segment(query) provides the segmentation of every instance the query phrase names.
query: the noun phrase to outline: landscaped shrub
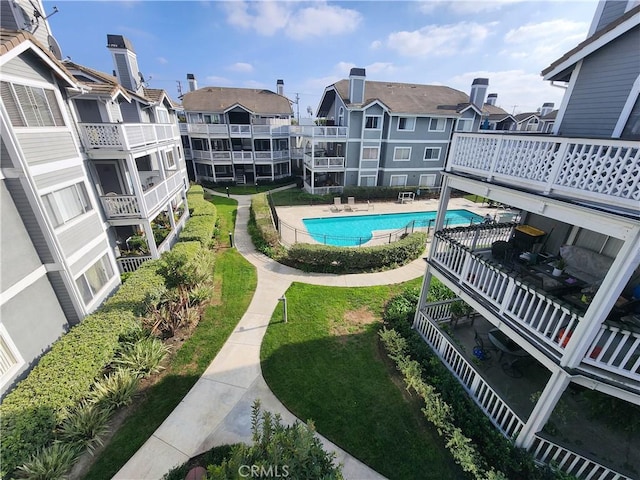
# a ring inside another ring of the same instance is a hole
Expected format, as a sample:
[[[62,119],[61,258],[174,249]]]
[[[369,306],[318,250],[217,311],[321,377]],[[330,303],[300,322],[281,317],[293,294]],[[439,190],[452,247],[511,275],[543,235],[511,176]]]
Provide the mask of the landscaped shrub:
[[[3,477],[53,440],[55,426],[64,418],[66,410],[74,407],[89,391],[95,379],[100,376],[105,365],[111,361],[119,347],[119,337],[133,329],[136,324],[136,317],[129,311],[112,310],[107,312],[99,312],[86,317],[81,324],[73,328],[52,346],[51,350],[45,355],[24,380],[20,382],[14,390],[6,396],[0,408],[2,439],[1,457]]]
[[[254,466],[258,473],[251,476],[263,478],[286,477],[296,479],[312,479],[339,480],[343,479],[340,466],[334,466],[335,455],[325,452],[319,439],[314,433],[315,429],[312,423],[303,424],[298,422],[289,426],[283,425],[279,414],[274,415],[269,412],[261,412],[259,400],[253,404],[251,424],[253,436],[253,445],[238,444],[233,447],[229,458],[220,465],[209,465],[208,470],[208,478],[212,480],[225,480],[252,473],[249,469]]]
[[[201,185],[192,185],[187,194],[187,200],[189,207],[190,214],[192,217],[199,216],[204,216],[202,215],[217,217],[217,211],[215,205],[204,199],[204,191]]]
[[[204,215],[200,216],[194,216],[187,221],[183,229],[179,235],[179,242],[187,242],[196,241],[206,248],[210,246],[215,227],[216,217],[211,215]]]
[[[67,444],[57,442],[45,448],[40,449],[29,458],[22,466],[18,467],[17,473],[17,477],[30,480],[47,480],[65,478],[66,473],[79,458],[81,452],[77,445]]]
[[[128,279],[110,299],[106,301],[101,311],[109,311],[113,310],[124,311],[131,311],[137,316],[145,314],[151,306],[156,304],[160,299],[166,290],[165,281],[163,277],[158,272],[159,265],[157,261],[151,260],[146,262],[131,275]]]
[[[259,233],[263,241],[268,247],[275,248],[279,247],[279,235],[273,224],[270,207],[268,203],[267,194],[262,194],[256,195],[252,198],[251,207],[252,216]]]
[[[183,243],[178,243],[171,251],[164,253],[159,261],[159,272],[165,277],[166,283],[169,288],[174,288],[178,287],[191,289],[197,285],[207,282],[211,279],[213,273],[214,261],[214,256],[212,252],[206,249],[201,249],[199,242],[187,242]]]
[[[60,427],[58,436],[64,443],[75,444],[88,449],[92,454],[96,446],[103,445],[102,437],[108,433],[109,429],[107,424],[111,411],[108,407],[89,402],[82,402],[79,406],[70,411],[68,415],[63,421]]]
[[[139,377],[128,369],[120,368],[104,376],[102,380],[96,381],[89,396],[89,401],[114,410],[131,403],[136,393],[139,381]]]
[[[369,271],[400,266],[419,257],[424,251],[426,243],[426,233],[416,232],[400,240],[389,244],[369,247],[349,248],[321,245],[305,244],[301,243],[293,245],[288,251],[288,259],[293,265],[308,271],[317,271],[335,273],[339,273],[359,271]]]
[[[163,369],[161,363],[169,352],[169,347],[165,345],[158,339],[154,337],[148,337],[140,340],[134,343],[127,343],[114,361],[114,364],[122,368],[130,371],[135,375],[142,377],[146,377]]]

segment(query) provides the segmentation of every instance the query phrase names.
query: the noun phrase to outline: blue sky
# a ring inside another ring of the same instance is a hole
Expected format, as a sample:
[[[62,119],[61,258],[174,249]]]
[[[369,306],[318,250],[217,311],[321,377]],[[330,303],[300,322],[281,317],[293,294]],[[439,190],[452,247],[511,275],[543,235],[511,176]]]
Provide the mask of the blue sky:
[[[365,67],[368,80],[448,85],[468,93],[474,77],[489,77],[489,93],[498,93],[498,105],[510,112],[533,111],[547,101],[559,106],[564,91],[541,80],[540,71],[585,38],[597,5],[597,1],[563,1],[477,0],[470,2],[456,0],[312,2],[286,1],[178,1],[125,0],[121,1],[44,1],[45,12],[51,12],[56,4],[60,11],[48,20],[64,54],[76,62],[106,72],[113,71],[111,55],[106,47],[106,34],[121,34],[130,39],[136,51],[140,68],[152,88],[163,88],[177,99],[177,80],[181,81],[183,90],[187,91],[186,73],[195,73],[199,87],[211,85],[275,89],[276,79],[283,78],[286,95],[293,100],[299,94],[300,115],[305,117],[308,105],[315,111],[324,88],[347,75],[351,67]]]

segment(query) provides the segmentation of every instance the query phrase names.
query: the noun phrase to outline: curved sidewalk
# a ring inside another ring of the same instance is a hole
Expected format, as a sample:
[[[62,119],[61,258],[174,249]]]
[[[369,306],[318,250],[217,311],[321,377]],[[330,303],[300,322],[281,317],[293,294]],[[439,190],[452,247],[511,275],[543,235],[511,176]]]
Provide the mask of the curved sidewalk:
[[[296,419],[272,393],[262,376],[260,364],[260,346],[273,312],[278,306],[278,300],[294,281],[322,285],[354,287],[398,283],[422,276],[426,266],[421,258],[403,267],[390,271],[366,274],[341,275],[305,273],[278,263],[256,251],[247,232],[250,196],[234,196],[238,203],[234,242],[236,249],[257,268],[258,282],[251,304],[225,344],[198,381],[165,421],[114,477],[118,479],[136,480],[160,478],[172,468],[185,462],[190,458],[218,445],[242,442],[251,443],[250,417],[253,400],[259,398],[265,410],[281,414],[285,424],[293,423]],[[343,464],[343,474],[346,479],[360,480],[385,478],[321,436],[325,449],[336,453],[336,461]]]

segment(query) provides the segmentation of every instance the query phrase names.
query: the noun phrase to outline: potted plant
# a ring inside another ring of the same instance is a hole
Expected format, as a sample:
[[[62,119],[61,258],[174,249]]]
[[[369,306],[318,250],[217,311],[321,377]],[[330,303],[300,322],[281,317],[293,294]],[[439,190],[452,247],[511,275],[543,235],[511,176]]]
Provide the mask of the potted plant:
[[[562,275],[565,267],[566,267],[566,263],[564,259],[560,258],[552,264],[554,268],[552,274],[554,276],[558,277]]]
[[[473,310],[469,305],[462,301],[457,300],[450,304],[451,323],[455,327],[460,319],[464,318],[469,316]]]

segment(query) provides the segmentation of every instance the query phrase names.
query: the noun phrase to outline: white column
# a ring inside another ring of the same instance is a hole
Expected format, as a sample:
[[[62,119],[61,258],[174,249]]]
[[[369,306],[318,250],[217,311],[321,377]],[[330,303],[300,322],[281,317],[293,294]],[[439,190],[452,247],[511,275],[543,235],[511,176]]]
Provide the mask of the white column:
[[[578,366],[587,353],[600,328],[601,324],[608,315],[623,289],[640,263],[640,229],[635,229],[635,234],[630,234],[618,253],[607,275],[599,288],[582,320],[577,325],[566,347],[560,366],[574,368]]]
[[[543,428],[565,389],[570,382],[570,376],[563,370],[558,368],[551,376],[540,397],[523,428],[518,435],[515,441],[516,446],[527,449],[532,445],[534,439],[534,435]]]
[[[451,189],[449,186],[449,177],[445,175],[442,186],[438,210],[435,225],[434,232],[442,229],[445,221],[448,204],[450,197]]]
[[[154,259],[159,257],[159,254],[152,228],[149,220],[145,220],[142,224],[145,235],[147,242],[149,248],[150,254]]]
[[[416,328],[415,327],[418,321],[418,316],[421,310],[426,304],[431,281],[432,275],[430,271],[430,267],[427,263],[425,275],[423,279],[421,291],[415,314],[413,323],[412,328]]]
[[[142,186],[141,183],[140,178],[135,160],[131,154],[127,154],[126,161],[127,169],[129,173],[133,190],[133,194],[137,197],[139,209],[142,216],[144,217],[148,216],[144,199]]]

